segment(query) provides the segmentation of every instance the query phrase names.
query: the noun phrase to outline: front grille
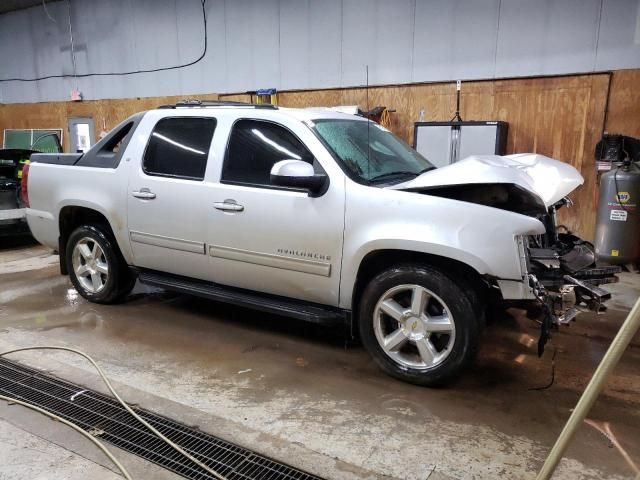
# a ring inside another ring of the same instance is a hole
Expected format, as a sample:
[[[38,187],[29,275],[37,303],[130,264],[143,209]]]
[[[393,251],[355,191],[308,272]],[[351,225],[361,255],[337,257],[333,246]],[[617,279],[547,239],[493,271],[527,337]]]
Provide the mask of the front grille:
[[[204,470],[171,448],[142,425],[116,401],[110,397],[54,377],[40,371],[0,357],[0,393],[30,403],[71,421],[86,431],[118,447],[174,472],[186,478],[202,480],[215,478]],[[320,480],[319,478],[246,449],[149,411],[133,407],[137,413],[167,437],[203,463],[231,480],[261,479],[266,480]]]

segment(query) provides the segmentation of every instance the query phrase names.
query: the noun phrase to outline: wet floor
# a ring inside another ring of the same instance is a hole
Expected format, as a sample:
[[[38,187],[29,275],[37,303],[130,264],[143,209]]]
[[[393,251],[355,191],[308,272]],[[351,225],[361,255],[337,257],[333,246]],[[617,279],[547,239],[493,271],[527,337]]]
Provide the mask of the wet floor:
[[[41,246],[17,244],[0,248],[0,347],[51,344],[78,347],[95,357],[113,380],[240,424],[257,434],[267,434],[358,468],[343,475],[332,473],[332,478],[364,478],[359,471],[410,479],[443,478],[532,479],[625,316],[625,307],[640,293],[640,276],[626,276],[615,308],[601,316],[587,315],[556,333],[543,358],[536,355],[537,324],[515,308],[494,316],[484,335],[484,343],[476,365],[460,381],[444,389],[427,389],[401,383],[382,374],[361,347],[348,343],[343,332],[200,299],[137,286],[128,302],[115,306],[93,305],[78,296],[66,277],[59,276],[53,255]],[[640,339],[637,335],[573,443],[555,478],[635,478],[640,460]],[[74,367],[87,368],[80,360],[55,353],[55,358]],[[287,461],[287,450],[283,447],[280,460]],[[608,424],[610,438],[601,432]]]

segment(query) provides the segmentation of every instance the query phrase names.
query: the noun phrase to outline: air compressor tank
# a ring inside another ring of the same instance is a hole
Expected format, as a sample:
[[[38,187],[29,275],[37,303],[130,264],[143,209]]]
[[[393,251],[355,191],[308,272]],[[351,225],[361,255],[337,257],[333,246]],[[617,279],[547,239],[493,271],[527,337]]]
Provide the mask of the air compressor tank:
[[[595,247],[598,260],[608,263],[622,265],[636,262],[640,260],[640,189],[640,168],[637,163],[632,163],[617,167],[613,167],[612,170],[602,175],[600,182],[600,192],[596,226]]]

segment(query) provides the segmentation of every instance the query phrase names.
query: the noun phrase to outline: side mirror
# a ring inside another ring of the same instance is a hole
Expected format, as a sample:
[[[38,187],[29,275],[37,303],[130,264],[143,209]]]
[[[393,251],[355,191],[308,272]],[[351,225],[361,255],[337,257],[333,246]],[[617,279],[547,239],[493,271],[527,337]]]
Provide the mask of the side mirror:
[[[312,165],[304,161],[290,159],[292,160],[283,160],[274,164],[270,173],[270,180],[272,185],[304,189],[308,190],[313,195],[317,195],[323,193],[328,185],[328,178],[326,174],[315,174],[314,169]]]

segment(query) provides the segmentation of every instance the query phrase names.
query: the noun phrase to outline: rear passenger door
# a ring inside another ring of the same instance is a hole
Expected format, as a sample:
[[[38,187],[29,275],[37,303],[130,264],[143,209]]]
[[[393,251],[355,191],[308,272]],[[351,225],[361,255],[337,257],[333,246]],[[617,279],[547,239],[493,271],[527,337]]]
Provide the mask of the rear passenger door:
[[[210,147],[216,127],[216,119],[209,117],[162,117],[153,126],[146,145],[140,145],[136,156],[141,160],[133,164],[129,177],[128,200],[128,228],[135,266],[202,279],[209,279],[205,249],[207,229],[206,218],[208,213],[207,186],[204,179],[210,153]]]

